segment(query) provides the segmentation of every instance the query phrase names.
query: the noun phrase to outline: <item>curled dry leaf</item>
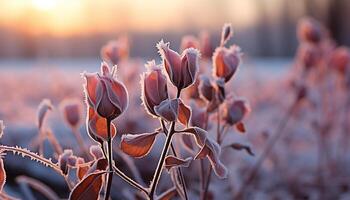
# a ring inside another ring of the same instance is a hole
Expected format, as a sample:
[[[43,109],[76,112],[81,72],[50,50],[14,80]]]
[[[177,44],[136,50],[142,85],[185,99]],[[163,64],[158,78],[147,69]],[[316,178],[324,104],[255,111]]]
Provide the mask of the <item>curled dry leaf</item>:
[[[156,136],[160,132],[153,132],[153,133],[133,134],[122,135],[121,144],[120,146],[122,151],[127,154],[134,157],[139,158],[146,156],[149,152],[155,141]]]
[[[234,143],[228,146],[236,150],[245,150],[249,155],[254,156],[255,156],[255,155],[251,149],[250,146],[241,144],[239,143]]]
[[[192,157],[189,157],[185,159],[178,158],[174,156],[170,155],[165,158],[165,168],[169,171],[171,168],[176,167],[188,167],[193,159]]]
[[[164,101],[163,101],[157,106],[155,106],[155,110],[156,114],[167,121],[174,121],[177,119],[178,115],[178,106],[179,104],[177,99],[168,99]]]
[[[3,159],[0,158],[0,193],[1,193],[5,184],[6,180],[6,172],[4,168],[4,164]]]
[[[164,101],[163,101],[159,104],[160,105],[155,107],[155,111],[159,117],[160,116],[163,119],[170,122],[177,120],[181,123],[186,126],[188,126],[191,116],[191,109],[182,102],[182,100],[177,98],[178,99],[168,99]]]
[[[197,154],[194,159],[202,159],[206,157],[209,159],[210,163],[212,166],[216,175],[220,178],[226,178],[227,176],[228,170],[220,160],[219,157],[220,157],[221,149],[219,145],[213,140],[209,137],[207,137],[207,131],[197,127],[192,127],[182,131],[182,132],[187,133],[189,133],[194,136],[197,144],[201,149]]]
[[[103,179],[102,175],[106,173],[108,173],[104,171],[100,171],[98,172],[92,173],[78,183],[73,189],[69,197],[70,200],[94,200],[98,199],[99,195],[102,185]]]

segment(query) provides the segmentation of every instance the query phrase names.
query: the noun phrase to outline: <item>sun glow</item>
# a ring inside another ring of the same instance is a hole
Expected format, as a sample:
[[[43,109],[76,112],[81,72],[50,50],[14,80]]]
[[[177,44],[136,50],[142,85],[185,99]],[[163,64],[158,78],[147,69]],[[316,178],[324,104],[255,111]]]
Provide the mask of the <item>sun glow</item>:
[[[39,10],[44,11],[49,11],[53,9],[57,4],[57,0],[32,0],[32,3],[33,7]]]
[[[174,1],[152,0],[147,1],[139,0],[132,1],[126,0],[18,0],[14,0],[4,1],[0,0],[0,28],[4,27],[30,34],[39,35],[46,34],[64,37],[77,34],[81,35],[94,33],[133,32],[147,32],[180,31],[205,28],[208,29],[213,29],[226,22],[231,22],[235,25],[250,25],[255,22],[253,0],[247,0],[249,3],[242,3],[238,0],[233,1],[229,0],[224,0],[220,3],[203,4],[201,0],[195,0],[191,1],[183,0]],[[226,14],[221,14],[219,10],[227,10]]]

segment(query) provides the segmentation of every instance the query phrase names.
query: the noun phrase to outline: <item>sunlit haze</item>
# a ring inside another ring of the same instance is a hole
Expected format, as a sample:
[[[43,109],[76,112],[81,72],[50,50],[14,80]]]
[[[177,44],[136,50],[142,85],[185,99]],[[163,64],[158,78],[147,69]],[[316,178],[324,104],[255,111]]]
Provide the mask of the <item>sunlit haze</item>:
[[[12,0],[10,1],[0,1],[0,26],[8,27],[28,33],[35,34],[49,34],[57,36],[74,35],[78,34],[82,35],[90,33],[129,31],[150,32],[162,31],[166,30],[173,31],[180,31],[201,28],[212,29],[226,21],[234,22],[235,27],[240,26],[249,26],[253,24],[256,19],[256,5],[254,5],[255,0],[239,1],[230,1],[226,0],[218,1],[202,1],[198,0],[190,1],[184,0],[174,1],[152,0],[148,1],[138,0],[131,1],[127,0],[103,0],[99,1],[87,0]]]

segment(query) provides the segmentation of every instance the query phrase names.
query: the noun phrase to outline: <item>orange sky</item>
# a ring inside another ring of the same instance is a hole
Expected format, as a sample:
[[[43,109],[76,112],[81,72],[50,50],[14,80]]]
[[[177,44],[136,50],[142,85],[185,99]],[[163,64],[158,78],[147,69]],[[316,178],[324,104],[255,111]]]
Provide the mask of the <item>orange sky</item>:
[[[102,32],[134,31],[149,32],[162,31],[166,30],[177,31],[196,28],[216,29],[221,26],[224,22],[231,22],[235,27],[250,26],[256,21],[256,0],[173,0],[82,0],[0,0],[0,26],[4,26],[34,34],[50,34],[58,36],[62,36],[78,34],[82,35],[86,34]],[[267,0],[274,5],[278,4],[278,0]]]

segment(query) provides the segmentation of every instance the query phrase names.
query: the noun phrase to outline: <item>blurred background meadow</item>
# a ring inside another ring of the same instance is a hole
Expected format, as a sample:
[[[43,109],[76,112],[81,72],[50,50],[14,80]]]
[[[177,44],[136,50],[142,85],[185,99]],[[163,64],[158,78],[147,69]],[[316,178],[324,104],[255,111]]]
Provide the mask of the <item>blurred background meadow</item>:
[[[350,72],[349,60],[345,60],[346,69],[340,74],[329,62],[337,46],[350,46],[350,0],[302,0],[298,1],[280,0],[178,0],[174,1],[154,0],[145,1],[137,0],[0,0],[0,117],[6,127],[1,143],[13,146],[17,145],[37,151],[37,109],[42,99],[49,98],[54,107],[47,117],[45,127],[53,133],[63,149],[77,146],[71,129],[66,124],[60,108],[61,102],[68,99],[78,99],[82,104],[80,133],[87,144],[92,144],[86,133],[85,122],[86,110],[82,103],[84,99],[81,72],[98,72],[102,59],[101,48],[112,40],[118,41],[122,51],[118,60],[118,78],[125,83],[130,95],[129,109],[115,122],[119,134],[139,133],[157,128],[157,121],[148,116],[140,101],[140,73],[145,72],[145,62],[154,58],[159,64],[160,58],[155,45],[162,39],[170,43],[171,48],[180,52],[184,36],[194,37],[200,45],[205,40],[212,51],[219,45],[223,23],[232,23],[234,34],[229,43],[239,45],[243,51],[242,61],[236,74],[227,89],[249,101],[251,112],[245,119],[246,133],[242,134],[233,129],[229,130],[227,144],[233,141],[248,145],[256,156],[251,156],[243,151],[224,149],[222,153],[223,161],[230,171],[228,179],[220,180],[213,177],[208,199],[232,199],[241,192],[239,199],[350,199],[350,160],[348,148],[350,116],[350,86],[346,84],[346,73]],[[39,180],[54,190],[60,198],[68,198],[68,189],[63,179],[50,170],[25,158],[21,158],[8,154],[4,160],[7,176],[6,193],[18,198],[27,199],[28,195],[35,199],[46,199],[28,184],[29,177]],[[309,70],[311,75],[307,78],[301,72],[306,65],[300,53],[301,42],[297,32],[298,22],[308,16],[318,21],[326,38],[327,50],[310,65],[318,70]],[[135,175],[130,166],[142,166],[136,174],[141,174],[143,181],[147,183],[157,163],[148,161],[157,159],[164,138],[160,138],[149,157],[131,160],[122,153],[116,153],[116,162],[129,173]],[[260,156],[276,130],[283,132],[271,151],[248,186],[244,186],[245,178]],[[291,113],[290,109],[295,97],[295,86],[300,79],[309,79],[300,81],[307,86],[307,99]],[[131,190],[120,180],[114,179],[120,190],[114,190],[113,199],[134,199]],[[184,169],[192,199],[197,199],[196,182],[197,178],[191,169]],[[201,54],[200,70],[211,74],[211,55]],[[50,157],[55,149],[46,141],[44,157]],[[164,188],[171,183],[164,177]]]

